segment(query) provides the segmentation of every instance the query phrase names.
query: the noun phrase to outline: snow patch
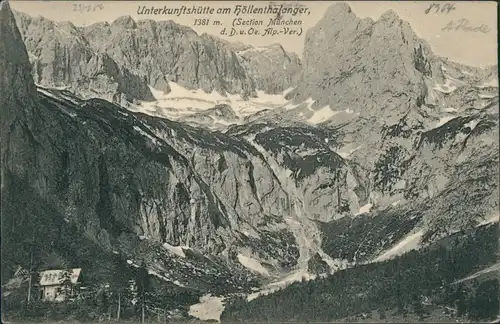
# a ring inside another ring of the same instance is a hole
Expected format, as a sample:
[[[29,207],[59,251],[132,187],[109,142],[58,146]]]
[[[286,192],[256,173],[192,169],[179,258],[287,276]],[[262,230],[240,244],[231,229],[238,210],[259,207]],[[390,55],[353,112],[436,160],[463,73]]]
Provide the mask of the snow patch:
[[[177,280],[173,281],[174,284],[181,287],[186,287],[186,286],[182,284]]]
[[[190,315],[204,321],[211,320],[215,320],[220,322],[220,317],[224,309],[224,297],[217,297],[209,295],[204,296],[200,298],[200,303],[194,305],[190,305],[189,314]]]
[[[493,94],[479,93],[478,96],[479,98],[484,99],[490,99],[494,98],[498,96],[497,94]]]
[[[409,235],[402,240],[390,249],[385,252],[374,260],[374,262],[379,262],[383,261],[388,260],[401,255],[412,250],[415,250],[419,248],[421,239],[424,233],[422,230],[416,232]]]
[[[360,149],[362,147],[361,145],[354,148],[353,148],[351,144],[349,144],[341,148],[337,151],[335,152],[343,158],[346,159],[356,151]]]
[[[245,256],[241,254],[238,254],[237,258],[240,263],[247,268],[253,271],[263,275],[268,276],[269,274],[266,268],[263,267],[258,260]]]
[[[185,258],[186,256],[183,250],[183,247],[179,246],[173,246],[167,243],[165,243],[164,242],[163,247],[173,254],[178,256],[182,258]]]
[[[399,200],[397,200],[393,202],[392,201],[391,206],[395,206],[394,207],[400,204],[401,201]]]
[[[272,109],[280,107],[288,103],[284,96],[294,88],[285,90],[282,94],[268,94],[261,90],[257,90],[257,97],[245,100],[238,94],[229,94],[225,95],[215,91],[208,93],[200,89],[192,90],[185,88],[174,82],[168,82],[171,90],[168,94],[149,86],[152,93],[156,101],[148,102],[142,102],[129,108],[130,110],[158,117],[174,119],[178,119],[186,116],[213,108],[216,104],[225,104],[230,105],[237,115],[242,117],[254,114],[266,109]]]
[[[312,116],[307,120],[310,123],[314,124],[318,124],[320,123],[328,120],[338,113],[338,111],[334,111],[327,105],[319,110],[314,112]]]
[[[142,135],[148,138],[152,141],[154,145],[158,145],[159,143],[157,139],[151,135],[147,133],[139,127],[137,126],[133,126],[133,129],[140,133]],[[145,237],[141,236],[140,237],[141,240],[145,239]]]
[[[456,85],[453,84],[450,79],[446,79],[446,80],[445,84],[434,84],[436,85],[432,88],[435,90],[444,93],[448,94],[451,93],[457,89]]]
[[[286,93],[275,95],[277,94],[268,94],[263,91],[259,90],[257,90],[257,96],[256,98],[252,98],[248,101],[253,104],[258,105],[267,106],[267,108],[272,108],[278,106],[284,105],[289,101],[284,98],[285,94]],[[231,102],[233,103],[237,97],[238,96],[231,96]]]
[[[442,111],[445,112],[450,113],[454,112],[458,112],[458,110],[454,108],[443,108]]]
[[[298,150],[294,153],[296,153],[300,156],[304,158],[305,157],[314,155],[318,153],[319,151],[319,150],[311,148],[307,149],[304,145],[301,145],[300,150]]]
[[[380,262],[394,258],[410,251],[419,249],[422,245],[420,243],[424,233],[423,229],[408,235],[403,239],[391,248],[376,258],[371,262]],[[499,222],[500,215],[497,214],[483,221],[474,227],[478,227]],[[453,231],[451,235],[459,231]]]
[[[210,94],[201,89],[192,90],[184,87],[174,82],[168,82],[171,91],[167,94],[162,91],[157,90],[151,87],[150,88],[153,95],[157,100],[167,99],[182,98],[186,98],[197,99],[201,101],[209,101],[213,102],[220,101],[227,101],[227,97],[222,95],[214,90]]]
[[[311,274],[304,269],[300,269],[302,270],[295,271],[287,275],[278,281],[273,282],[269,284],[260,290],[254,293],[247,295],[247,301],[253,300],[261,296],[267,295],[286,287],[295,282],[301,281],[303,280],[307,281],[316,279],[316,276]]]
[[[455,284],[458,283],[466,281],[479,277],[479,276],[493,272],[499,272],[500,274],[500,263],[497,263],[485,269],[479,271],[465,278],[458,280],[454,282]],[[492,322],[490,323],[494,323],[496,322]]]
[[[270,51],[270,48],[266,47],[253,47],[248,49],[236,52],[236,54],[241,55],[242,55],[249,52],[265,52]]]
[[[471,120],[471,121],[465,124],[464,123],[464,127],[469,127],[471,130],[475,130],[473,129],[477,126],[478,122],[477,120]]]
[[[289,103],[285,105],[282,107],[286,110],[291,110],[299,106],[301,104],[297,104]]]
[[[449,121],[455,118],[456,117],[451,116],[448,116],[444,117],[440,118],[440,119],[436,125],[435,128],[439,127],[445,124]]]
[[[152,270],[148,270],[148,274],[151,275],[156,276],[158,278],[168,282],[172,282],[167,277],[163,276],[157,272]]]
[[[498,88],[499,86],[499,84],[498,79],[495,78],[488,82],[483,83],[483,84],[475,86],[478,88],[483,88],[494,87]]]
[[[364,206],[360,207],[359,211],[355,215],[355,216],[365,214],[370,212],[372,207],[374,206],[371,204],[365,204]]]
[[[295,89],[295,87],[291,87],[289,88],[284,90],[282,94],[284,96],[285,96],[289,93]]]
[[[139,268],[139,265],[135,264],[132,260],[126,260],[127,264],[134,266],[135,268]]]
[[[314,100],[310,97],[305,101],[303,103],[307,104],[307,108],[311,108],[315,101],[316,100]]]
[[[61,99],[61,98],[46,90],[39,87],[37,88],[38,92],[42,93],[49,97],[59,100]],[[61,105],[57,105],[58,108],[63,112],[73,118],[77,116],[77,114],[73,112],[68,111],[66,108]],[[59,90],[63,90],[66,88],[54,88],[52,89]],[[71,100],[73,103],[78,104],[73,100]],[[63,98],[65,98],[64,95]]]
[[[66,90],[67,88],[66,86],[58,87],[46,87],[40,84],[36,83],[34,84],[37,86],[38,90],[42,90],[44,89],[51,90],[49,89],[58,90]],[[54,95],[49,93],[46,94],[54,97]]]
[[[484,220],[476,226],[481,226],[494,223],[499,222],[500,215],[495,215],[488,219]]]

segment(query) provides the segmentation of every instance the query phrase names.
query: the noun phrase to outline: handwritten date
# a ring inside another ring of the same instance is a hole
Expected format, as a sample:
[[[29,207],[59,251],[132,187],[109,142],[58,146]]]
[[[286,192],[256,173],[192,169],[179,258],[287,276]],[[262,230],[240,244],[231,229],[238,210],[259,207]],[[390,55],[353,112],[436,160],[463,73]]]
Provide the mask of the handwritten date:
[[[456,10],[455,4],[453,3],[433,3],[424,11],[426,15],[427,14],[432,13],[441,14],[447,14],[454,10]]]
[[[81,12],[79,13],[88,12],[95,12],[96,10],[100,10],[104,9],[104,5],[101,3],[95,3],[93,4],[72,4],[73,10],[75,12]]]

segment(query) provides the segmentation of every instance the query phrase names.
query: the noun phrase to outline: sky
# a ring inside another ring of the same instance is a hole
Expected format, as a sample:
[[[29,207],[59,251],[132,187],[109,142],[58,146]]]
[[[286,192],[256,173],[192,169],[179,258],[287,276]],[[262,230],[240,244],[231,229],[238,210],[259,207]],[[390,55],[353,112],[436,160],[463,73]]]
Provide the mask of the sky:
[[[346,1],[357,16],[361,18],[369,17],[376,20],[387,10],[392,9],[404,20],[408,21],[418,36],[427,40],[435,53],[461,63],[476,66],[484,66],[497,64],[497,17],[496,2],[480,1],[472,1],[454,2],[454,10],[437,13],[435,9],[425,14],[426,9],[433,3],[426,1]],[[219,33],[223,28],[230,29],[235,15],[214,14],[205,16],[185,15],[138,15],[138,7],[147,6],[177,8],[183,5],[188,7],[197,6],[209,6],[215,9],[230,7],[234,9],[234,5],[252,5],[256,7],[269,5],[268,1],[120,1],[32,1],[10,0],[12,9],[34,16],[42,16],[55,21],[70,21],[79,27],[102,21],[112,21],[121,16],[129,15],[136,20],[146,19],[163,20],[172,20],[180,24],[188,26],[200,33],[213,34],[231,41],[236,41],[255,46],[264,46],[279,42],[286,50],[302,54],[305,36],[305,32],[300,35],[251,36],[247,35],[224,36]],[[293,1],[309,8],[309,14],[292,17],[302,21],[303,30],[313,26],[321,19],[327,9],[335,1]],[[456,26],[461,19],[467,20],[469,27],[479,27],[483,24],[489,32],[456,30],[448,31],[441,29],[451,22]],[[211,20],[209,26],[194,26],[197,18],[207,18]],[[247,16],[245,20],[253,18],[263,20],[266,26],[272,15]],[[220,25],[212,25],[215,20],[220,21]],[[287,2],[274,1],[275,5]],[[444,6],[446,2],[439,1],[440,6]]]

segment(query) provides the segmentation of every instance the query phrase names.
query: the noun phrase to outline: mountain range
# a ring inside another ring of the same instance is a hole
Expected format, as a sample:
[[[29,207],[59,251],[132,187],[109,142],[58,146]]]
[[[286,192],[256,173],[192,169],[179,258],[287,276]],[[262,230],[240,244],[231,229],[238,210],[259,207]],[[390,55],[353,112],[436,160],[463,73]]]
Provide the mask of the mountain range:
[[[40,250],[71,262],[88,264],[88,270],[100,267],[80,250],[85,246],[104,255],[120,254],[133,267],[145,262],[151,275],[180,291],[189,291],[195,299],[208,294],[227,297],[238,293],[256,297],[293,281],[330,275],[347,268],[389,259],[452,234],[498,220],[499,175],[498,90],[497,67],[469,67],[435,55],[425,41],[417,37],[409,24],[389,10],[376,21],[357,18],[346,3],[333,4],[318,23],[307,31],[302,59],[277,44],[260,48],[228,42],[169,21],[134,21],[130,16],[82,27],[12,11],[5,1],[0,8],[0,70],[3,237],[10,248],[3,254],[2,271],[7,279],[19,265],[25,267],[32,237],[40,237]],[[68,228],[79,245],[53,243],[64,237],[60,228]]]

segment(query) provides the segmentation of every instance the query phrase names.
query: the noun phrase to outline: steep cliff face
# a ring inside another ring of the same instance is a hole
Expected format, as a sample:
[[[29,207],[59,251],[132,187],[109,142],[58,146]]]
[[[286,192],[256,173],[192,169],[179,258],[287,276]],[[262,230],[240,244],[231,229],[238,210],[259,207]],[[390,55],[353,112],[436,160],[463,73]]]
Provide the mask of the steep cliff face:
[[[456,181],[460,182],[457,172],[466,154],[468,163],[480,163],[481,158],[477,155],[465,153],[474,151],[473,138],[481,143],[481,152],[492,155],[486,160],[493,161],[499,159],[494,153],[498,144],[496,114],[490,107],[498,107],[498,81],[494,68],[475,68],[452,62],[433,54],[428,44],[416,36],[408,23],[403,21],[392,11],[385,12],[377,21],[357,18],[347,4],[340,3],[331,6],[316,26],[308,30],[305,43],[302,74],[297,87],[291,94],[295,104],[286,106],[280,111],[270,112],[271,118],[278,116],[284,120],[301,121],[325,126],[335,130],[337,139],[331,148],[359,167],[359,175],[369,192],[369,205],[382,207],[403,199],[417,200],[435,197],[449,186],[458,185]],[[492,213],[495,204],[488,203],[488,215]],[[475,129],[475,125],[482,125],[481,131]],[[498,170],[494,168],[489,170],[495,174]],[[429,146],[428,141],[439,143]]]
[[[298,56],[294,53],[287,53],[280,44],[275,44],[265,47],[249,48],[236,52],[242,59],[242,63],[247,69],[254,80],[258,89],[271,94],[280,94],[284,91],[295,86],[301,70],[301,62]]]
[[[305,41],[302,76],[299,85],[295,91],[295,96],[298,101],[304,101],[311,97],[319,108],[328,105],[334,110],[341,107],[351,109],[364,115],[377,114],[382,117],[416,104],[417,100],[425,96],[423,84],[423,73],[416,69],[412,57],[415,48],[422,46],[423,56],[429,52],[428,46],[416,38],[408,23],[399,20],[394,12],[390,11],[382,15],[378,21],[374,22],[369,18],[359,19],[346,3],[340,3],[331,6],[320,21],[307,32]],[[422,71],[427,68],[424,60]]]
[[[112,249],[131,234],[143,237],[148,241],[192,248],[204,253],[224,256],[227,260],[238,265],[238,255],[242,254],[265,263],[272,274],[298,266],[307,268],[308,259],[317,252],[329,259],[321,250],[319,233],[310,218],[318,219],[338,212],[340,198],[331,203],[327,197],[335,193],[345,194],[347,167],[340,157],[319,145],[330,165],[309,167],[297,151],[301,138],[274,148],[267,138],[283,131],[290,135],[296,131],[307,139],[307,129],[288,130],[278,129],[268,134],[264,132],[258,136],[212,132],[130,111],[100,99],[80,100],[68,91],[42,88],[36,93],[33,82],[29,77],[30,67],[26,54],[18,69],[22,67],[23,75],[20,93],[8,87],[18,96],[31,89],[25,96],[30,102],[27,108],[42,115],[36,120],[36,140],[39,144],[28,158],[21,157],[14,162],[15,152],[30,152],[33,145],[27,142],[31,135],[24,132],[15,135],[3,156],[10,161],[4,165],[6,172],[38,190],[38,195],[50,203],[64,219],[73,224],[104,249]],[[1,109],[13,109],[17,104],[12,97],[4,96],[8,99]],[[315,193],[308,185],[319,179],[325,182]],[[288,178],[288,170],[301,175],[299,184]],[[12,126],[7,124],[3,129],[9,137]],[[21,38],[17,37],[16,46],[24,50]],[[285,156],[285,163],[280,162],[280,154]],[[15,22],[10,15],[9,27]],[[5,80],[11,79],[13,75],[6,75]],[[10,60],[6,52],[4,61]],[[31,170],[26,175],[21,170]],[[316,157],[304,157],[312,161]],[[13,30],[20,36],[13,24]],[[125,27],[133,28],[134,24]]]
[[[464,66],[434,55],[428,43],[417,37],[408,23],[402,20],[392,11],[387,11],[376,21],[358,18],[346,3],[338,3],[329,8],[322,19],[312,28],[307,31],[305,43],[302,74],[296,90],[292,93],[297,103],[310,99],[314,101],[313,111],[328,105],[332,111],[341,112],[347,109],[366,118],[377,116],[379,120],[389,123],[397,120],[410,109],[415,107],[428,112],[438,112],[442,109],[453,108],[458,111],[463,106],[474,104],[478,107],[483,104],[481,92],[476,87],[497,79],[494,68],[477,68]]]
[[[33,177],[36,171],[27,166],[28,161],[33,161],[39,149],[38,142],[39,126],[38,121],[42,114],[35,109],[37,102],[36,88],[33,82],[28,56],[8,3],[2,1],[0,13],[0,72],[0,86],[1,90],[0,103],[1,114],[2,166],[2,189],[4,187],[8,170],[18,173],[22,177]]]
[[[278,45],[268,47],[265,54],[258,48],[229,42],[207,34],[199,35],[190,28],[176,24],[172,21],[155,21],[151,20],[135,21],[129,16],[120,17],[111,23],[97,23],[87,27],[76,27],[68,22],[54,22],[41,17],[33,18],[22,13],[16,13],[17,22],[27,48],[33,67],[33,75],[37,83],[49,87],[67,87],[86,98],[97,97],[123,104],[134,100],[155,101],[148,86],[166,93],[170,92],[169,82],[174,82],[188,89],[201,89],[208,93],[216,91],[222,94],[238,94],[245,98],[256,96],[256,89],[271,94],[279,93],[294,85],[300,70],[300,61],[296,54],[287,53]]]
[[[97,24],[90,26],[84,30],[85,35],[93,48],[105,52],[125,66],[147,77],[150,85],[160,90],[169,92],[164,80],[168,79],[190,89],[202,89],[209,93],[215,90],[221,93],[236,93],[245,96],[253,95],[254,88],[253,83],[239,62],[234,52],[225,48],[206,36],[200,36],[190,28],[179,25],[171,21],[157,21],[148,20],[135,22],[131,17],[122,17],[109,24]]]
[[[35,83],[50,87],[60,87],[67,88],[85,98],[100,97],[109,101],[125,105],[135,99],[149,101],[154,100],[145,78],[132,72],[124,66],[118,64],[107,53],[94,51],[84,36],[81,30],[69,22],[56,23],[42,17],[34,18],[18,13],[16,18],[33,67],[32,72]]]
[[[209,132],[181,124],[130,112],[101,100],[80,101],[65,91],[39,89],[37,108],[48,116],[40,120],[39,136],[49,148],[35,152],[36,166],[26,159],[24,167],[31,170],[36,169],[36,174],[26,179],[40,190],[40,195],[51,202],[63,217],[78,227],[104,248],[110,249],[127,235],[134,234],[155,242],[194,248],[206,254],[224,255],[235,263],[237,254],[244,253],[269,265],[269,271],[276,272],[306,263],[310,253],[320,249],[319,244],[312,244],[308,241],[319,234],[309,218],[318,218],[338,212],[337,200],[330,202],[330,195],[346,194],[345,180],[347,169],[341,158],[332,153],[324,157],[336,163],[326,167],[310,167],[303,161],[280,163],[267,154],[269,142],[262,147],[261,140]],[[288,179],[289,169],[297,173],[304,172],[300,185]],[[294,147],[286,145],[280,149],[286,157],[293,156]],[[21,143],[14,148],[22,151],[26,146]],[[265,236],[268,241],[265,245],[260,243]],[[352,195],[353,203],[357,203],[357,197]],[[305,233],[303,227],[306,223],[309,227]],[[315,187],[307,186],[318,181]]]

